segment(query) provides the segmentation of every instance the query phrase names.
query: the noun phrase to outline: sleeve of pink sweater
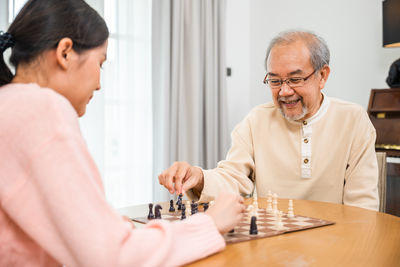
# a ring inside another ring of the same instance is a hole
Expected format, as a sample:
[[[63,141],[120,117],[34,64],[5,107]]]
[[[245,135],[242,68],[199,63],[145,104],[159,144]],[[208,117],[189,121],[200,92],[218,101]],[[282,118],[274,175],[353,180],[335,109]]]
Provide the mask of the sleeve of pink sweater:
[[[123,220],[106,202],[99,174],[93,161],[81,136],[76,113],[66,99],[50,90],[38,89],[42,92],[22,93],[8,99],[9,108],[1,108],[2,131],[1,156],[0,200],[2,207],[15,224],[19,227],[55,259],[61,263],[69,266],[178,266],[199,259],[221,250],[226,246],[211,217],[204,214],[199,214],[181,222],[173,223],[157,220],[148,224],[146,228],[132,230],[131,225]]]

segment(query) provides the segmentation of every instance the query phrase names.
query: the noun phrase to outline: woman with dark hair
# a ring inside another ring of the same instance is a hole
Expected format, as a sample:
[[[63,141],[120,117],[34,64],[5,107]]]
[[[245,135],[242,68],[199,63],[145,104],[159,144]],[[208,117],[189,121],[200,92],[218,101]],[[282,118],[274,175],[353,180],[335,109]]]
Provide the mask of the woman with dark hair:
[[[132,229],[132,225],[113,210],[106,201],[100,175],[81,135],[78,123],[95,91],[100,89],[100,67],[106,59],[108,30],[104,20],[82,0],[30,0],[25,5],[7,31],[0,35],[0,266],[107,266],[172,266],[181,265],[224,249],[225,244],[221,234],[231,230],[240,219],[244,200],[238,195],[223,194],[205,214],[197,214],[181,222],[171,223],[155,219],[143,229]],[[3,53],[8,48],[12,48],[10,62],[15,68],[15,76],[8,68],[3,58]]]

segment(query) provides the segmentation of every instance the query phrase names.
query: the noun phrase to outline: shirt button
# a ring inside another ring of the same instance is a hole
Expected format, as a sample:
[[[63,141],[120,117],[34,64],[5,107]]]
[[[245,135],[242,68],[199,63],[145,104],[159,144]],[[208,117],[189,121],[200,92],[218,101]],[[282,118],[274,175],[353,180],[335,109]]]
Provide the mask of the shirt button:
[[[305,142],[307,144],[309,141],[306,137],[304,140],[304,144]]]
[[[304,163],[306,164],[310,161],[307,159],[308,158],[304,159]]]
[[[307,125],[307,121],[303,121],[303,125]]]

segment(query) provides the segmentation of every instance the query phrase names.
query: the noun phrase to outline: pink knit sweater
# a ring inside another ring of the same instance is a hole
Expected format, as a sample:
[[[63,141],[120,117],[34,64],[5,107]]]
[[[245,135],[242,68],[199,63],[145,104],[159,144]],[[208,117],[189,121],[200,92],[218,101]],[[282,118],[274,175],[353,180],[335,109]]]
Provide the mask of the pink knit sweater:
[[[64,264],[69,267],[80,266],[177,266],[199,259],[221,250],[226,246],[209,215],[198,214],[182,222],[170,223],[158,220],[148,224],[146,228],[132,230],[131,225],[125,221],[107,204],[100,175],[80,133],[77,114],[67,99],[52,90],[41,88],[34,84],[10,84],[0,88],[0,266],[57,266]]]

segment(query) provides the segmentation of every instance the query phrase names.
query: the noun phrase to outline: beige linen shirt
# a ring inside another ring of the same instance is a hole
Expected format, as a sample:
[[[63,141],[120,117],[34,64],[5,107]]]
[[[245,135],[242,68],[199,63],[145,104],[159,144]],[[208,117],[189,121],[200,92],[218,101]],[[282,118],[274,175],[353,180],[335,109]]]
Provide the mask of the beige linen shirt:
[[[203,170],[204,176],[204,187],[200,197],[200,202],[206,202],[216,197],[221,190],[251,194],[255,183],[258,197],[266,197],[269,190],[282,198],[303,199],[339,203],[361,207],[378,211],[379,203],[377,186],[378,182],[378,166],[374,147],[376,136],[376,132],[364,109],[359,105],[324,96],[324,100],[318,112],[310,118],[301,122],[286,120],[272,102],[255,107],[245,119],[236,126],[232,133],[232,145],[225,160],[220,161],[215,169],[209,170]]]

